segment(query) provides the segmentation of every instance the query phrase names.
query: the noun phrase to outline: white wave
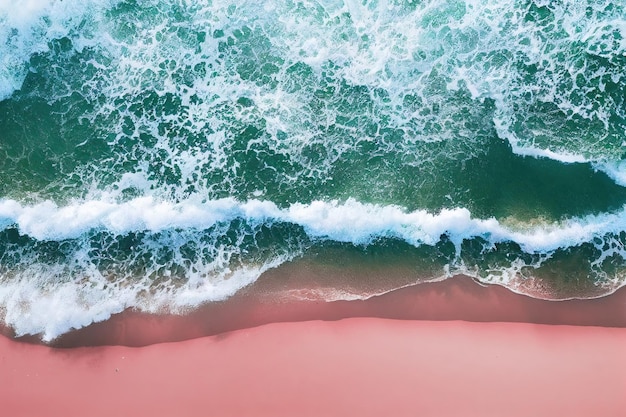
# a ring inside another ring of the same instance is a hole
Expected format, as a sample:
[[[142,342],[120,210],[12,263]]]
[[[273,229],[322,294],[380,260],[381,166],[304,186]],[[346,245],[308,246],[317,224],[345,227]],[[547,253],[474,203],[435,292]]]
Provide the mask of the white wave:
[[[48,275],[51,274],[49,265],[42,269],[36,264],[30,266],[23,272],[24,279],[4,282],[0,286],[0,304],[4,311],[3,319],[6,324],[12,327],[17,336],[28,335],[40,335],[44,342],[48,342],[73,329],[79,329],[90,324],[103,321],[129,308],[135,308],[148,313],[180,313],[206,302],[224,300],[256,280],[262,273],[283,263],[290,258],[280,256],[261,265],[242,268],[232,272],[218,280],[191,280],[174,291],[157,291],[146,299],[141,292],[149,287],[148,279],[134,285],[113,285],[96,270],[90,271],[90,285],[80,285],[73,281],[51,283]]]
[[[515,135],[510,132],[510,128],[505,123],[498,119],[494,119],[494,125],[500,137],[508,141],[511,146],[512,153],[522,156],[527,156],[535,158],[547,158],[567,164],[578,163],[588,163],[596,170],[604,173],[612,179],[616,184],[626,187],[626,161],[622,160],[605,160],[603,157],[598,160],[568,151],[558,151],[531,146],[527,144],[523,144]]]
[[[626,230],[626,207],[617,212],[574,218],[556,223],[529,226],[523,229],[507,227],[494,218],[484,219],[474,218],[467,208],[444,209],[435,214],[424,210],[408,211],[398,206],[369,204],[350,199],[342,203],[337,201],[315,201],[308,204],[297,203],[282,209],[272,202],[253,199],[243,202],[230,198],[204,201],[198,197],[178,202],[161,201],[151,197],[140,197],[123,203],[100,200],[77,202],[61,207],[50,201],[32,205],[23,205],[14,200],[0,200],[0,226],[14,224],[22,233],[40,240],[59,240],[75,238],[92,229],[102,229],[117,234],[139,231],[157,232],[170,229],[207,229],[221,222],[229,222],[239,217],[253,224],[268,222],[288,222],[302,226],[309,236],[356,244],[366,244],[379,237],[396,237],[415,245],[437,243],[443,233],[458,245],[465,239],[481,237],[492,243],[511,241],[518,243],[526,252],[548,252],[563,247],[575,246],[612,232],[617,233]]]
[[[49,201],[33,205],[25,205],[13,200],[0,200],[0,226],[17,226],[21,232],[41,240],[56,240],[77,238],[91,229],[104,229],[121,234],[138,231],[157,232],[172,229],[204,229],[219,223],[241,218],[250,223],[288,222],[302,226],[310,237],[364,245],[379,237],[396,237],[414,245],[435,244],[444,233],[459,247],[463,239],[482,237],[493,244],[504,241],[515,241],[527,252],[549,252],[561,247],[578,245],[611,232],[615,233],[626,230],[626,207],[617,212],[569,219],[563,222],[512,228],[494,219],[476,219],[466,208],[446,209],[434,214],[423,210],[408,211],[398,206],[369,204],[350,199],[344,202],[315,201],[308,204],[298,203],[282,208],[270,201],[252,200],[241,202],[231,199],[203,201],[200,197],[178,202],[161,201],[151,197],[143,197],[122,203],[100,200],[77,202],[61,207]],[[228,266],[229,253],[236,253],[238,248],[202,248],[219,252],[214,261],[189,267],[187,279],[156,291],[152,290],[153,271],[161,271],[159,264],[143,276],[112,282],[92,262],[88,244],[83,250],[78,238],[78,249],[71,258],[56,264],[45,264],[25,259],[11,274],[17,274],[21,279],[6,279],[0,286],[0,302],[5,322],[19,334],[41,334],[44,341],[49,341],[70,330],[103,320],[128,308],[137,308],[145,312],[180,311],[197,306],[204,302],[225,299],[256,280],[263,272],[297,256],[297,250],[277,255],[258,265],[241,265],[232,271]],[[502,274],[488,280],[505,285],[522,265],[514,264]],[[67,273],[74,266],[79,266],[78,272]]]
[[[620,161],[613,161],[595,162],[592,164],[594,168],[607,174],[617,184],[626,187],[626,161],[622,160]]]

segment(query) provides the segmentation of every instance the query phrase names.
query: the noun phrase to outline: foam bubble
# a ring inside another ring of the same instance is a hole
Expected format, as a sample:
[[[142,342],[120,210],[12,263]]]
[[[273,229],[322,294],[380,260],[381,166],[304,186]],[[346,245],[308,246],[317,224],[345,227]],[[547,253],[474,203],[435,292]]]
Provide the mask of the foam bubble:
[[[510,142],[515,153],[536,157],[545,157],[568,163],[609,161],[621,157],[620,127],[611,124],[609,115],[623,108],[608,91],[607,82],[620,82],[619,65],[599,68],[591,60],[579,61],[578,43],[610,60],[621,55],[619,9],[604,12],[605,1],[582,5],[533,2],[527,7],[495,1],[435,1],[412,6],[399,2],[356,2],[306,3],[296,7],[285,1],[235,3],[202,1],[191,4],[162,0],[116,8],[116,1],[91,0],[86,8],[81,1],[24,2],[24,15],[11,16],[9,3],[2,3],[7,27],[18,31],[14,53],[1,54],[9,61],[24,63],[34,53],[46,50],[51,39],[69,35],[77,49],[82,42],[93,46],[94,52],[76,73],[59,66],[62,87],[45,93],[50,101],[78,92],[94,108],[79,116],[103,131],[94,136],[109,138],[110,153],[99,174],[84,166],[71,173],[100,189],[127,183],[128,175],[151,179],[135,185],[140,192],[157,188],[162,195],[186,198],[192,192],[204,192],[211,198],[232,194],[246,199],[248,186],[259,191],[264,184],[296,192],[302,182],[311,180],[322,186],[345,156],[366,146],[409,165],[475,157],[481,153],[492,120],[500,137]],[[288,169],[268,164],[262,182],[245,176],[246,163],[257,166],[267,162],[266,155],[286,157]],[[7,92],[23,82],[23,70],[8,82]],[[445,143],[451,152],[442,152],[432,143]],[[242,132],[250,132],[255,137],[242,144]],[[493,100],[495,111],[486,105]]]
[[[24,205],[12,200],[0,200],[0,221],[7,227],[16,227],[23,236],[22,240],[36,238],[27,245],[7,246],[5,255],[9,270],[2,272],[7,277],[0,286],[0,303],[5,312],[5,321],[20,334],[41,334],[48,341],[69,330],[102,320],[127,308],[137,308],[147,312],[178,311],[209,301],[224,299],[253,282],[265,271],[297,256],[311,244],[266,248],[256,242],[262,230],[276,224],[288,224],[300,227],[312,241],[334,241],[360,245],[370,244],[381,238],[400,239],[415,246],[436,245],[447,239],[453,243],[458,253],[442,272],[442,276],[464,273],[489,281],[514,285],[523,268],[538,267],[556,251],[591,243],[601,251],[595,262],[601,268],[604,260],[615,256],[626,257],[623,246],[615,236],[626,232],[626,207],[616,212],[568,219],[555,223],[537,223],[512,227],[497,220],[476,218],[465,208],[447,209],[432,213],[422,210],[408,211],[399,206],[362,203],[356,200],[298,203],[282,208],[272,202],[253,199],[241,202],[231,198],[205,201],[198,197],[174,203],[149,197],[140,197],[125,202],[105,201],[78,201],[61,207],[49,201],[33,205]],[[464,243],[476,238],[484,240],[483,252],[501,243],[514,242],[527,254],[539,254],[536,260],[523,260],[524,254],[484,275],[479,266],[467,263],[462,248]],[[613,286],[623,285],[620,277],[610,280]]]
[[[162,0],[135,7],[133,13],[114,10],[117,0],[32,1],[0,2],[1,36],[9,40],[3,48],[0,81],[1,99],[20,87],[26,73],[25,64],[34,53],[46,51],[50,40],[66,36],[97,46],[108,60],[96,79],[74,80],[81,94],[108,100],[95,111],[120,122],[111,129],[122,133],[124,122],[133,121],[135,135],[159,132],[160,123],[149,114],[135,114],[112,103],[140,100],[146,89],[155,89],[160,97],[169,93],[182,100],[184,117],[169,117],[170,130],[193,134],[211,132],[212,154],[183,153],[159,133],[159,149],[170,153],[172,165],[183,168],[185,179],[202,177],[194,167],[207,165],[227,171],[230,142],[227,131],[248,125],[263,126],[270,142],[303,166],[303,175],[323,175],[342,154],[330,151],[353,149],[366,135],[357,127],[354,134],[318,143],[328,150],[329,159],[308,162],[299,157],[303,147],[312,145],[322,126],[339,125],[338,119],[356,117],[339,106],[311,108],[313,91],[344,84],[366,87],[373,105],[372,114],[384,115],[390,128],[403,130],[403,141],[387,141],[384,145],[404,152],[411,141],[449,140],[451,131],[428,128],[452,123],[457,109],[447,99],[459,104],[454,92],[468,92],[472,101],[494,100],[498,111],[494,116],[502,137],[510,141],[516,153],[571,162],[609,160],[620,150],[612,132],[601,147],[581,134],[581,141],[568,135],[571,129],[556,125],[542,131],[533,113],[537,105],[550,104],[556,120],[576,120],[582,125],[596,121],[614,131],[610,115],[624,107],[606,89],[607,82],[620,82],[620,65],[597,67],[591,59],[581,62],[575,45],[581,44],[584,52],[613,61],[624,54],[624,26],[618,18],[621,9],[603,1],[577,4],[534,3],[526,8],[494,1],[431,2],[414,6],[387,2],[334,2],[330,4],[306,3],[295,9],[289,1],[253,2],[236,5],[228,2],[184,4]],[[289,68],[304,63],[314,74],[297,92]],[[143,149],[126,159],[120,152],[118,167],[134,159],[145,161],[144,170],[154,162],[153,152]],[[245,112],[232,105],[245,96],[255,104]],[[458,140],[468,141],[472,134],[462,134],[462,124],[454,125]],[[420,108],[405,105],[406,97],[419,98]],[[430,105],[438,108],[437,114],[423,111]],[[235,122],[228,115],[235,114],[240,118]],[[520,129],[524,124],[535,128]]]
[[[74,281],[50,283],[50,274],[56,275],[49,266],[32,264],[23,271],[24,279],[4,282],[0,287],[0,303],[4,311],[3,321],[12,327],[17,336],[28,335],[40,335],[44,342],[50,342],[60,335],[74,329],[79,329],[93,323],[103,321],[129,308],[134,308],[151,313],[178,313],[206,302],[223,300],[256,280],[263,272],[284,262],[289,258],[279,256],[261,265],[242,268],[229,274],[227,278],[221,281],[201,280],[190,280],[188,284],[173,290],[164,290],[146,298],[145,294],[149,287],[149,283],[143,282],[133,285],[117,286],[99,274],[97,270],[91,270],[90,285],[82,285]],[[56,265],[61,275],[66,272],[64,266]]]
[[[21,87],[28,70],[28,61],[33,54],[48,51],[48,41],[68,36],[78,37],[82,35],[74,32],[75,28],[84,23],[86,19],[98,16],[99,12],[119,2],[118,0],[0,0],[0,39],[6,40],[0,47],[0,101],[7,98]]]
[[[477,237],[484,238],[493,243],[507,241],[517,242],[526,252],[547,252],[563,247],[575,246],[610,233],[626,232],[626,207],[617,212],[568,219],[560,222],[527,227],[522,230],[512,229],[502,224],[495,218],[476,220],[466,208],[444,209],[435,214],[422,210],[408,212],[400,206],[362,203],[350,198],[343,203],[336,201],[314,201],[308,204],[297,203],[283,209],[271,202],[253,199],[243,202],[230,198],[204,201],[197,197],[175,203],[157,200],[153,197],[139,197],[126,202],[90,201],[79,202],[61,207],[50,201],[28,206],[12,200],[0,200],[0,221],[6,225],[14,224],[22,233],[40,240],[60,240],[76,238],[91,230],[104,230],[119,235],[140,231],[158,232],[173,229],[208,229],[219,223],[242,219],[253,224],[268,222],[285,222],[302,226],[310,236],[357,244],[367,244],[380,237],[396,237],[415,245],[425,244],[434,245],[444,234],[456,242]]]
[[[626,187],[626,161],[622,160],[618,161],[611,161],[597,162],[593,163],[594,168],[603,172],[604,172],[618,184]]]

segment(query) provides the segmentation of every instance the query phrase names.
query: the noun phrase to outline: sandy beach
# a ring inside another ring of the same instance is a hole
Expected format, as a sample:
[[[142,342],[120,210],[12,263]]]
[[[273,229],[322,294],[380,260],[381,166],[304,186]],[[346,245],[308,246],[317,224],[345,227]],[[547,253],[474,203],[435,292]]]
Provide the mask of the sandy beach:
[[[626,291],[597,300],[548,302],[517,295],[501,287],[481,287],[465,277],[409,288],[364,301],[324,303],[265,304],[248,296],[207,307],[185,317],[153,317],[128,312],[58,340],[57,345],[101,345],[59,349],[0,337],[0,403],[7,416],[145,416],[342,416],[346,415],[447,416],[621,416],[626,406],[626,359],[622,353],[626,342]],[[220,325],[200,325],[210,312],[218,314]],[[236,309],[243,314],[224,319]],[[408,301],[423,308],[408,309]],[[169,338],[171,342],[145,345]]]
[[[626,405],[626,360],[623,355],[626,338],[625,329],[504,323],[406,321],[366,318],[356,318],[332,322],[276,323],[217,336],[137,348],[119,346],[60,350],[1,339],[0,403],[7,416],[91,416],[343,416],[347,415],[446,416],[621,416]]]

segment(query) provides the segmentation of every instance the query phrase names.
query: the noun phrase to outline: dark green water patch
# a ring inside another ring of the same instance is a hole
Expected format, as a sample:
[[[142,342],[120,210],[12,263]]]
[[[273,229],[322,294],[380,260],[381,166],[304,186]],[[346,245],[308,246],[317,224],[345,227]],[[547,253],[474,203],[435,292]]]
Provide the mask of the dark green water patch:
[[[443,267],[453,261],[455,257],[455,248],[446,237],[442,235],[442,240],[435,245],[423,245],[416,247],[401,240],[390,238],[380,238],[367,245],[356,245],[330,241],[318,243],[309,249],[306,256],[313,258],[320,264],[339,266],[345,264],[357,264],[364,269],[384,267],[410,267],[414,269],[417,276],[424,275],[440,274]]]
[[[566,164],[545,158],[526,157],[513,154],[508,143],[494,139],[490,144],[485,157],[472,159],[466,162],[451,173],[456,190],[455,196],[462,205],[471,208],[474,215],[478,217],[513,217],[521,221],[539,218],[554,220],[616,210],[626,204],[626,188],[618,185],[604,173],[595,171],[590,164],[582,163]]]

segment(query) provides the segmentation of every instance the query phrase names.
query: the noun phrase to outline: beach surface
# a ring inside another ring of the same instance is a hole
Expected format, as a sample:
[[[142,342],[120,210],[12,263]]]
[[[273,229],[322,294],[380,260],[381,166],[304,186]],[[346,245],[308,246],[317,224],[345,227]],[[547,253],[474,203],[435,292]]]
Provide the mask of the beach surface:
[[[14,342],[2,337],[0,343],[0,401],[4,415],[17,416],[173,416],[344,416],[348,415],[443,416],[621,416],[626,405],[626,361],[623,354],[626,338],[625,329],[542,325],[515,323],[487,323],[408,321],[368,318],[354,318],[334,322],[314,321],[295,323],[275,323],[222,335],[137,348],[114,346],[63,350]]]
[[[323,303],[268,303],[247,295],[231,300],[244,315],[226,321],[228,301],[221,305],[221,326],[200,326],[201,316],[210,310],[201,310],[185,317],[152,317],[126,312],[103,323],[72,333],[57,343],[82,347],[58,348],[0,337],[0,402],[4,414],[12,416],[143,416],[343,416],[347,415],[444,416],[621,416],[626,405],[626,357],[622,354],[626,341],[624,290],[597,300],[549,302],[518,295],[498,286],[483,287],[464,277],[408,288],[363,301]],[[177,324],[191,330],[174,332],[169,343],[146,344],[163,339]],[[428,308],[406,310],[409,299]]]

